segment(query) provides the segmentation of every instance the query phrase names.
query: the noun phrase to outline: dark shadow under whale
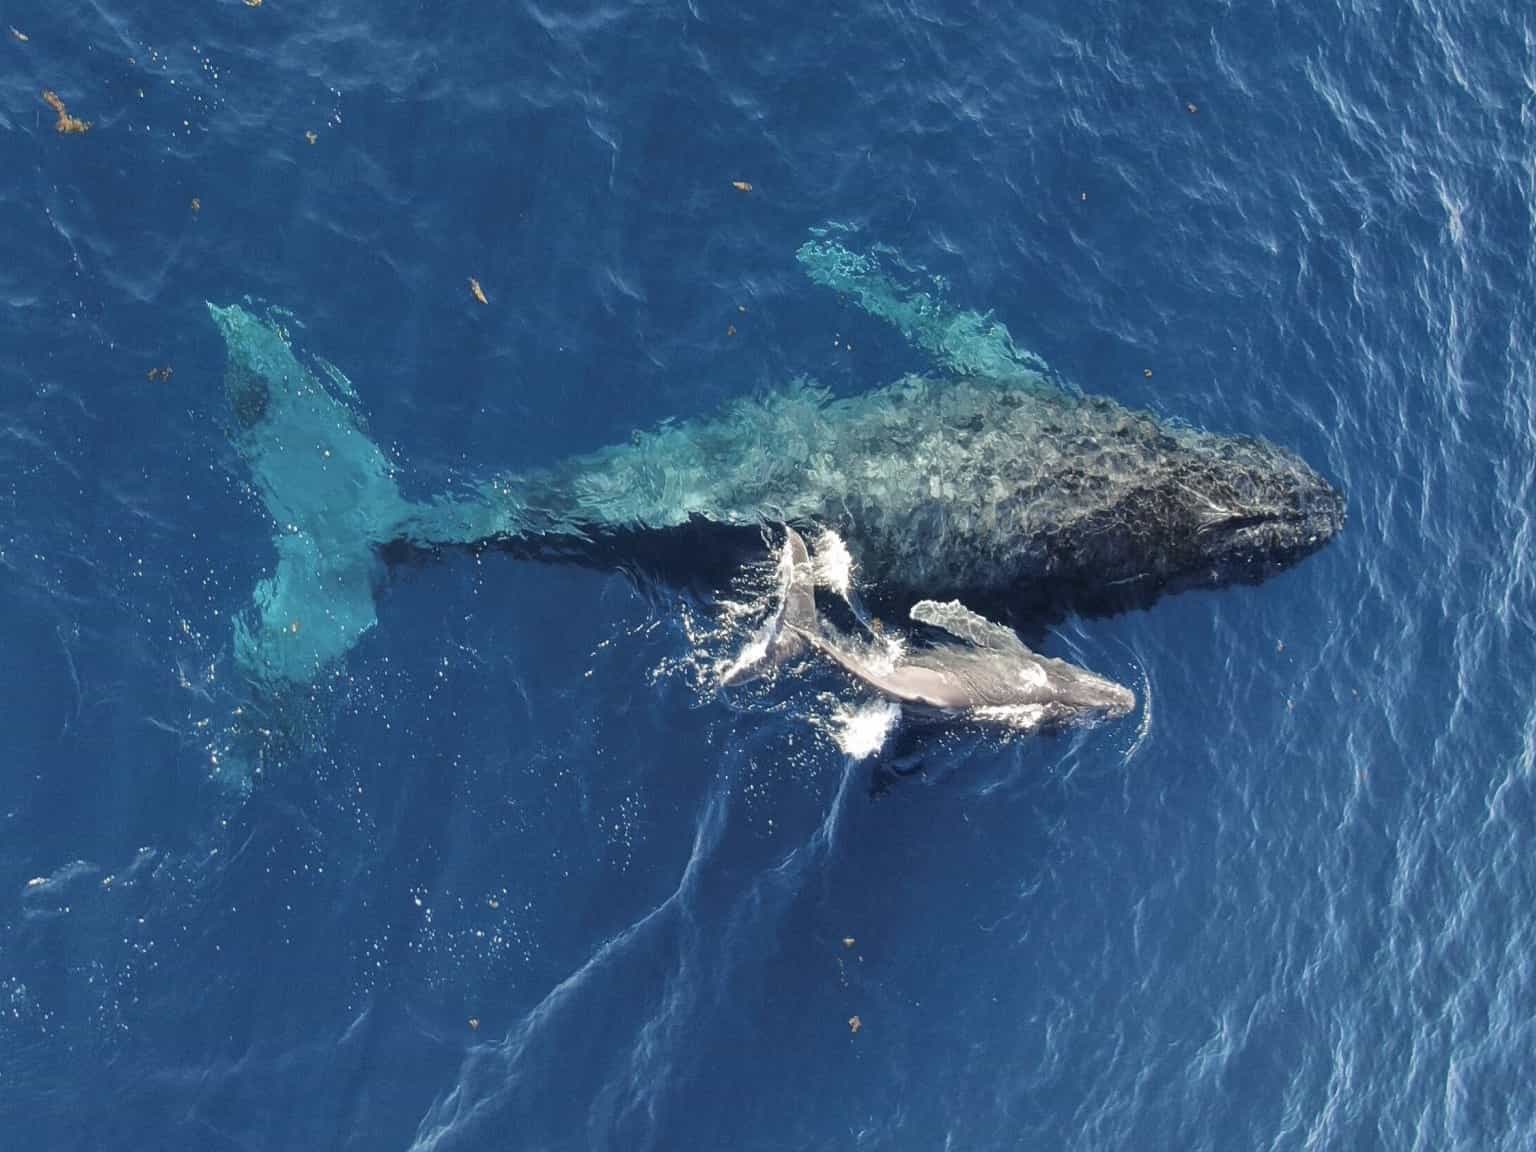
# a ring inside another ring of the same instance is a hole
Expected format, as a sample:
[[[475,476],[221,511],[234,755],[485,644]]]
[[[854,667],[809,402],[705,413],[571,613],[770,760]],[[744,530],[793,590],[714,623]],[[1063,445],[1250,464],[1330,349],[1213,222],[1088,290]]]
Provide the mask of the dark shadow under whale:
[[[236,657],[247,674],[266,682],[308,682],[345,653],[374,621],[373,590],[386,567],[463,550],[610,567],[706,592],[723,587],[748,556],[762,556],[766,524],[832,527],[861,561],[861,584],[874,607],[902,611],[920,600],[959,597],[1028,629],[1065,612],[1094,614],[1143,606],[1178,588],[1257,581],[1321,548],[1344,524],[1343,496],[1298,456],[1259,438],[1221,436],[1167,423],[1107,399],[1079,395],[1050,381],[1039,361],[1015,348],[1005,328],[974,313],[954,311],[888,276],[877,260],[820,235],[798,254],[813,279],[846,293],[933,354],[948,377],[911,376],[856,396],[834,399],[806,382],[735,402],[713,417],[679,421],[541,470],[501,477],[420,503],[402,497],[393,466],[367,435],[354,392],[341,374],[323,361],[301,363],[281,322],[238,305],[209,307],[228,348],[226,378],[238,446],[276,526],[277,567],[256,589],[253,612],[237,623]]]

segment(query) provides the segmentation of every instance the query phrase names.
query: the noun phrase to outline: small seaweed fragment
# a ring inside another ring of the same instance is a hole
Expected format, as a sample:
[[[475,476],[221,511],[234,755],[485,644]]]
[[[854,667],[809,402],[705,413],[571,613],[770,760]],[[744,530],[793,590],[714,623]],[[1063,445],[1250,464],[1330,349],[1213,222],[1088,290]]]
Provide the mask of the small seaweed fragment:
[[[468,282],[471,293],[476,300],[483,305],[488,305],[488,299],[479,282],[476,278],[471,277]]]
[[[42,90],[42,99],[57,113],[56,131],[61,134],[82,134],[89,131],[91,126],[89,122],[70,115],[62,99],[52,89]]]

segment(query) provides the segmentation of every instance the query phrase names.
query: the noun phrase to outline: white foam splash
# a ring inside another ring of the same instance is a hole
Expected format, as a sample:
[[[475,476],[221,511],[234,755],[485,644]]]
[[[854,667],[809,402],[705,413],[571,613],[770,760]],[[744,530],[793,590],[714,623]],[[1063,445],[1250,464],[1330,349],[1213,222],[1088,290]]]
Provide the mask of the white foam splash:
[[[765,627],[762,631],[746,644],[734,659],[716,661],[714,669],[714,678],[717,683],[728,684],[756,668],[766,667],[770,642],[772,637],[771,630]]]
[[[1045,718],[1045,708],[1036,704],[1024,704],[1022,705],[995,705],[981,706],[971,710],[971,715],[977,720],[998,724],[1022,732],[1029,732],[1038,728]]]
[[[746,642],[734,658],[715,661],[716,682],[728,684],[740,678],[752,678],[773,670],[770,655],[782,629],[785,604],[794,576],[794,555],[790,541],[786,539],[775,568],[776,594],[771,601],[764,596],[758,597],[757,606],[769,606],[769,616]],[[728,623],[728,619],[722,616],[722,623]]]
[[[863,704],[854,708],[838,707],[832,718],[834,739],[842,752],[854,760],[862,760],[879,752],[900,719],[901,709],[896,703],[884,700]]]
[[[906,644],[904,638],[882,633],[876,636],[874,644],[866,655],[866,662],[871,671],[885,675],[892,673],[903,661],[906,651]]]
[[[1049,677],[1043,668],[1036,664],[1029,664],[1019,667],[1018,672],[1019,681],[1027,687],[1039,689],[1046,689],[1049,684]]]
[[[851,603],[856,565],[844,541],[831,529],[823,528],[817,536],[813,559],[817,584],[835,592],[846,601]]]

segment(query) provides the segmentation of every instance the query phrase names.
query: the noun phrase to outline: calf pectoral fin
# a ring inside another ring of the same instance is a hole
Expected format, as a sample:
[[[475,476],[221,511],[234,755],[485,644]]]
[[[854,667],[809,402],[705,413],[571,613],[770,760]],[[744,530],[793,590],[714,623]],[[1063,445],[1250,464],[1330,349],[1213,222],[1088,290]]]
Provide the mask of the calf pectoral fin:
[[[1028,649],[1012,629],[989,620],[972,611],[957,600],[942,602],[923,600],[913,605],[909,614],[912,620],[941,630],[975,647],[992,650],[1029,653]]]

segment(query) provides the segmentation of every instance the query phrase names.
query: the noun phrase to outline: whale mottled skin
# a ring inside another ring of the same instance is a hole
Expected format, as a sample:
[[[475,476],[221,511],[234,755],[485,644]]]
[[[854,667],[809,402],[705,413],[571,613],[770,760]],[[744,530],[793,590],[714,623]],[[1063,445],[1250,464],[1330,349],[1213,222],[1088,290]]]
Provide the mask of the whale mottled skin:
[[[446,534],[440,508],[402,522],[400,540],[426,547],[458,544],[601,562],[643,549],[644,538],[673,533],[725,546],[733,533],[756,532],[765,521],[831,526],[859,557],[865,580],[878,596],[897,600],[954,595],[1009,596],[1020,608],[1092,610],[1145,601],[1168,588],[1256,580],[1307,555],[1335,535],[1344,515],[1339,494],[1297,456],[1257,439],[1223,437],[1167,425],[1108,400],[1041,391],[995,380],[910,378],[854,397],[832,400],[811,389],[789,390],[738,404],[714,419],[680,422],[615,448],[572,458],[551,469],[503,479],[457,510]]]
[[[409,502],[399,492],[394,467],[367,436],[350,385],[328,364],[314,371],[298,359],[280,322],[239,305],[209,308],[227,344],[226,384],[235,417],[235,440],[277,525],[278,567],[256,590],[255,613],[240,623],[235,652],[242,667],[263,680],[307,682],[335,662],[374,621],[372,590],[386,562],[455,549],[498,549],[524,556],[654,571],[669,579],[729,576],[770,523],[832,527],[860,559],[862,581],[873,602],[903,610],[922,599],[1005,605],[1017,621],[1143,605],[1176,588],[1255,581],[1320,549],[1344,524],[1343,497],[1297,455],[1262,440],[1178,428],[1104,398],[1082,397],[1051,382],[1036,359],[1016,349],[1003,326],[899,286],[873,261],[822,237],[799,253],[812,276],[896,324],[949,371],[944,377],[911,376],[859,395],[834,399],[807,383],[736,402],[715,416],[681,421],[546,468],[474,484],[429,502]]]

